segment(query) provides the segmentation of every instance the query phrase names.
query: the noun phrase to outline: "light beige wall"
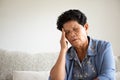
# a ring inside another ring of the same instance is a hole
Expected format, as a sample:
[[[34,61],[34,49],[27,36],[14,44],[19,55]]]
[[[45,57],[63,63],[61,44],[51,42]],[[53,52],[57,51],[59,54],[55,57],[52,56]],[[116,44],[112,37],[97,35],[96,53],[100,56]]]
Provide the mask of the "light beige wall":
[[[120,30],[119,26],[120,26],[120,1],[118,0],[0,0],[0,47],[1,49],[17,51],[22,51],[34,53],[41,52],[58,52],[60,47],[59,42],[60,37],[60,33],[56,28],[56,20],[58,16],[59,15],[64,11],[70,9],[79,9],[85,13],[88,18],[88,22],[90,27],[89,35],[95,38],[109,41],[112,43],[115,54],[115,55],[119,55],[120,53],[119,48],[120,42],[119,44],[120,39],[120,35],[119,34]]]

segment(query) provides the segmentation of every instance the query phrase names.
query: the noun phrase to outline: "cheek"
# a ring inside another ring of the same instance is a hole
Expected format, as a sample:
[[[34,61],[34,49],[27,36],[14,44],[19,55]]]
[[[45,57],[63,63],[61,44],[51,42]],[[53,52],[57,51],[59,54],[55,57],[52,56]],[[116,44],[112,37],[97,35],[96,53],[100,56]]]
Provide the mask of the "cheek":
[[[88,32],[86,29],[84,29],[82,30],[83,34],[86,34],[87,36]]]
[[[87,31],[84,29],[82,29],[79,33],[80,36],[86,36],[87,35]]]
[[[65,36],[68,41],[69,39],[69,37],[67,36]]]
[[[65,36],[68,41],[70,42],[70,37],[69,36]]]

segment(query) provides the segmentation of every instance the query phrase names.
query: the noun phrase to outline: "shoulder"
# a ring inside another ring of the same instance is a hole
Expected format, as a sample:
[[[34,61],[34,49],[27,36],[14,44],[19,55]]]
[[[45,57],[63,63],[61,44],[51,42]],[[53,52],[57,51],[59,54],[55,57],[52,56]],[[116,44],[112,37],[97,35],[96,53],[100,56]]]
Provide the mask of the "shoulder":
[[[111,43],[108,41],[96,39],[92,39],[92,43],[94,43],[96,47],[97,51],[105,50],[107,48],[111,46]]]
[[[111,55],[113,53],[112,48],[112,46],[110,42],[108,41],[95,39],[92,39],[92,42],[95,43],[96,57],[102,58],[103,57],[106,55]]]

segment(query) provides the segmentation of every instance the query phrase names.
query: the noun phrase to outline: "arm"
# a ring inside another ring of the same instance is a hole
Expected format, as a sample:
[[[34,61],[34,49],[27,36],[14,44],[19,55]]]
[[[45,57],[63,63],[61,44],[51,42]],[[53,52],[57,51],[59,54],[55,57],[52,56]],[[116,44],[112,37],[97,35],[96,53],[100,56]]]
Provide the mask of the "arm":
[[[103,51],[102,54],[103,54],[102,58],[103,56],[103,60],[102,61],[100,73],[98,75],[97,79],[94,80],[115,80],[115,63],[113,54],[112,47],[110,43],[107,43],[106,47]]]
[[[63,29],[62,30],[62,34],[60,42],[61,44],[61,49],[56,63],[50,72],[50,76],[51,80],[64,80],[65,78],[66,72],[65,67],[66,57],[66,53],[68,48],[67,47],[65,36],[65,33]]]

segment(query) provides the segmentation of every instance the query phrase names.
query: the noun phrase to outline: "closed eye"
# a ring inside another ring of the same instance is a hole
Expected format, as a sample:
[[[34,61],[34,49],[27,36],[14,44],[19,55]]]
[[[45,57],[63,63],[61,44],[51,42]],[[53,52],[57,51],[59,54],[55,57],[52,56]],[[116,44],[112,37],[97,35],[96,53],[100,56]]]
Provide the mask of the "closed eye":
[[[73,28],[74,31],[77,32],[80,30],[77,28]]]
[[[70,33],[70,31],[65,31],[66,35]]]

